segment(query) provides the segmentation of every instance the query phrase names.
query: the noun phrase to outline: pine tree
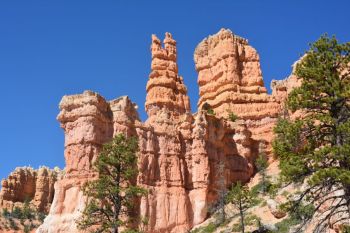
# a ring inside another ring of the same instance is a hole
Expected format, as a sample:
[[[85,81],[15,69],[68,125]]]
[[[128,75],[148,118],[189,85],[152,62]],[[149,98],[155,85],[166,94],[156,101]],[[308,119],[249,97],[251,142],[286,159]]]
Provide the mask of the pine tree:
[[[281,175],[286,182],[307,182],[308,187],[302,192],[292,206],[296,207],[304,202],[311,203],[314,207],[313,215],[322,208],[328,207],[321,216],[315,232],[322,232],[331,218],[333,218],[333,223],[349,220],[350,212],[350,64],[350,43],[339,44],[335,38],[330,38],[324,35],[312,45],[307,53],[297,65],[295,72],[297,76],[302,78],[302,85],[291,92],[287,101],[287,107],[290,112],[300,111],[302,116],[293,120],[288,118],[280,119],[275,129],[276,138],[273,144],[274,152],[280,159]],[[339,214],[344,217],[337,217]]]
[[[138,151],[138,144],[136,138],[125,138],[125,135],[120,134],[113,138],[111,142],[104,144],[101,152],[94,165],[94,167],[98,175],[98,179],[88,182],[83,188],[83,192],[87,199],[87,204],[78,222],[78,227],[83,230],[91,229],[95,232],[108,232],[119,233],[118,228],[122,226],[128,226],[132,212],[135,206],[135,199],[140,196],[145,194],[146,190],[140,187],[135,184],[135,179],[138,171],[136,166],[137,160],[136,152]],[[129,219],[125,219],[128,215]]]
[[[237,184],[232,185],[232,187],[229,191],[226,198],[227,202],[231,203],[238,209],[240,218],[240,228],[242,233],[245,233],[245,222],[244,224],[245,217],[245,213],[248,208],[251,207],[254,202],[255,197],[254,196],[247,186],[243,186],[240,182],[235,183]]]
[[[255,162],[255,163],[257,170],[260,173],[261,177],[261,189],[262,193],[266,193],[267,189],[268,183],[267,177],[266,170],[268,166],[268,162],[264,154],[262,153],[261,152]]]

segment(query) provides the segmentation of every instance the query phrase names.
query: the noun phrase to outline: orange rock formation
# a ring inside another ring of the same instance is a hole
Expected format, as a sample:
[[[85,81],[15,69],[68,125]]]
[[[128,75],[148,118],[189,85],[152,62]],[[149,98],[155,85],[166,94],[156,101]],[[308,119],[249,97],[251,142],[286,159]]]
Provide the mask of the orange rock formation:
[[[290,81],[278,82],[273,82],[273,94],[269,95],[263,81],[262,74],[260,67],[260,59],[256,50],[248,44],[248,40],[242,38],[233,34],[230,30],[222,29],[216,34],[205,38],[197,47],[195,51],[194,57],[198,78],[199,92],[200,96],[197,107],[201,108],[206,105],[213,109],[217,116],[227,118],[231,112],[240,117],[245,123],[247,127],[252,133],[252,138],[260,143],[251,149],[257,152],[265,152],[271,156],[271,142],[273,137],[273,133],[272,129],[281,111],[281,107],[287,95],[287,91],[294,87],[294,82]],[[264,151],[258,151],[259,149]]]
[[[65,133],[66,175],[55,184],[55,195],[49,215],[37,232],[78,232],[75,222],[84,206],[85,199],[80,189],[82,184],[96,175],[92,170],[92,165],[103,143],[109,140],[118,133],[137,136],[139,140],[138,166],[139,172],[137,180],[138,184],[148,189],[148,195],[140,199],[139,214],[149,219],[149,224],[145,227],[147,232],[170,233],[184,233],[206,219],[209,207],[215,203],[220,191],[228,187],[235,181],[247,182],[254,173],[253,162],[261,147],[269,153],[272,136],[272,128],[281,110],[281,105],[290,86],[275,82],[273,95],[268,95],[263,83],[258,54],[244,39],[234,35],[231,31],[223,29],[218,33],[203,40],[196,49],[194,57],[198,74],[198,82],[200,90],[199,110],[196,114],[191,113],[189,99],[182,77],[178,75],[176,44],[170,33],[166,33],[163,43],[153,34],[151,49],[152,59],[151,70],[146,88],[147,94],[145,106],[148,117],[147,122],[141,122],[138,116],[136,105],[126,96],[108,102],[95,92],[87,91],[80,95],[64,96],[60,104],[61,113],[57,116]],[[229,111],[235,113],[242,119],[232,122],[227,119]],[[215,111],[216,115],[211,115],[203,108],[204,103]]]
[[[48,213],[54,194],[54,184],[62,172],[58,169],[51,170],[45,167],[41,167],[37,171],[30,167],[25,167],[21,168],[17,168],[9,175],[7,179],[3,179],[1,184],[2,188],[0,194],[0,209],[5,208],[11,211],[15,206],[19,207],[23,207],[24,202],[27,201],[39,211],[42,212]]]

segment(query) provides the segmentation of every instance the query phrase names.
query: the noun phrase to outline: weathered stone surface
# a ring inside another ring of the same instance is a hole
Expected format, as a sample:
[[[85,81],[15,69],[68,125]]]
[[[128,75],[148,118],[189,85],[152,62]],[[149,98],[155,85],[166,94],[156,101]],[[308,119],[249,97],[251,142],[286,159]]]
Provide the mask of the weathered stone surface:
[[[29,203],[39,211],[47,213],[49,210],[54,194],[54,184],[61,174],[61,171],[57,168],[53,170],[46,167],[41,167],[36,170],[30,167],[18,167],[9,175],[7,179],[2,179],[2,188],[0,192],[0,208],[6,208],[11,211],[15,206],[22,207],[25,201],[29,201]]]
[[[279,219],[284,217],[288,214],[279,208],[279,204],[274,200],[273,199],[269,199],[266,201],[269,209],[271,213],[275,218]]]
[[[230,30],[222,29],[216,34],[205,38],[197,47],[195,51],[194,58],[198,75],[199,92],[200,96],[197,107],[201,108],[205,105],[213,109],[217,116],[228,118],[229,113],[233,113],[243,119],[248,129],[252,134],[252,138],[257,141],[263,151],[271,156],[271,142],[273,137],[273,133],[272,129],[281,111],[282,104],[288,92],[293,86],[292,84],[287,86],[281,83],[273,82],[274,91],[272,95],[268,94],[263,82],[259,56],[255,49],[249,45],[247,40],[235,35]],[[259,149],[253,146],[252,150],[257,154]]]
[[[176,42],[170,33],[166,33],[164,41],[164,48],[163,48],[160,40],[154,35],[152,35],[152,41],[151,50],[152,56],[151,71],[146,87],[147,93],[145,107],[150,119],[154,114],[155,116],[160,109],[165,109],[170,110],[169,113],[174,114],[190,113],[190,103],[187,94],[187,89],[183,82],[183,78],[178,75],[177,56]]]
[[[78,232],[75,222],[84,206],[85,199],[80,189],[85,182],[96,177],[92,169],[92,165],[98,154],[102,144],[119,133],[137,137],[139,141],[138,166],[139,172],[136,183],[148,189],[148,194],[140,199],[138,213],[149,220],[148,225],[143,227],[146,232],[171,233],[184,233],[207,218],[208,208],[216,202],[220,192],[236,181],[247,182],[254,173],[254,159],[261,150],[271,153],[272,128],[282,108],[282,103],[293,84],[289,85],[289,81],[273,83],[273,95],[268,95],[263,82],[258,55],[254,48],[248,45],[247,40],[234,35],[231,31],[223,29],[218,33],[203,40],[194,53],[200,91],[199,110],[196,114],[191,113],[187,89],[178,73],[176,43],[170,33],[166,33],[163,43],[153,34],[151,49],[152,59],[151,70],[146,88],[147,92],[145,107],[149,118],[144,122],[140,122],[136,105],[126,96],[107,102],[98,94],[88,91],[80,95],[64,96],[60,104],[60,112],[58,118],[65,133],[65,147],[66,173],[62,180],[55,183],[55,195],[49,215],[37,232]],[[228,119],[229,112],[237,114],[241,118],[233,122]],[[204,107],[206,105],[213,109],[216,114],[211,116]]]
[[[85,91],[83,94],[63,97],[60,103],[60,112],[57,118],[60,122],[65,134],[65,149],[66,173],[64,177],[59,181],[55,183],[55,196],[48,216],[45,220],[42,226],[38,228],[37,232],[78,232],[76,225],[76,221],[84,207],[85,203],[85,199],[81,190],[82,185],[87,181],[94,178],[97,175],[92,171],[92,166],[101,148],[101,145],[110,139],[113,133],[112,120],[112,115],[109,104],[99,95],[90,91]]]

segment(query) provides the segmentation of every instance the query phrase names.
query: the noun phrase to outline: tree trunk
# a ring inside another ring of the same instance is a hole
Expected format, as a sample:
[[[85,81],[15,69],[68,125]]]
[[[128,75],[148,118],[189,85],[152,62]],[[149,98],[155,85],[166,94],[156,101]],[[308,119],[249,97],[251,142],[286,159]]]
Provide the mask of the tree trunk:
[[[240,201],[239,210],[240,208],[240,213],[241,223],[242,233],[245,233],[244,217],[243,208],[242,207],[242,203]]]

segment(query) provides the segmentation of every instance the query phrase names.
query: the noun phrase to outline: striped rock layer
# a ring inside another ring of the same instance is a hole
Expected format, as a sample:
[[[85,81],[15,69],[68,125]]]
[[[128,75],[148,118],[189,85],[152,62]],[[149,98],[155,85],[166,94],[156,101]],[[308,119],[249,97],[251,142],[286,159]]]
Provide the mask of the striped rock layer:
[[[152,57],[151,70],[146,88],[147,92],[145,107],[149,118],[144,122],[140,121],[137,111],[137,107],[126,95],[111,101],[107,101],[97,93],[87,91],[82,94],[62,97],[58,118],[65,133],[65,149],[66,171],[65,176],[55,184],[55,194],[49,215],[36,232],[78,232],[75,222],[79,217],[85,205],[85,198],[81,191],[81,186],[87,181],[97,177],[91,166],[96,159],[103,144],[119,133],[137,137],[139,142],[137,183],[148,190],[148,194],[140,199],[137,214],[148,219],[148,224],[142,228],[145,232],[170,233],[184,233],[207,218],[209,209],[214,206],[220,194],[235,181],[247,182],[254,173],[253,163],[260,150],[269,151],[272,134],[272,127],[281,109],[281,105],[290,86],[275,81],[274,95],[268,95],[264,86],[257,52],[248,44],[247,40],[234,35],[228,30],[221,30],[218,34],[208,37],[197,46],[194,57],[198,74],[198,82],[200,90],[199,109],[196,114],[191,113],[189,98],[182,78],[178,73],[176,43],[170,33],[166,33],[163,43],[154,35],[152,36],[151,53]],[[241,119],[233,122],[228,119],[228,112],[236,113]],[[215,111],[215,115],[209,114],[203,105],[209,106]]]

